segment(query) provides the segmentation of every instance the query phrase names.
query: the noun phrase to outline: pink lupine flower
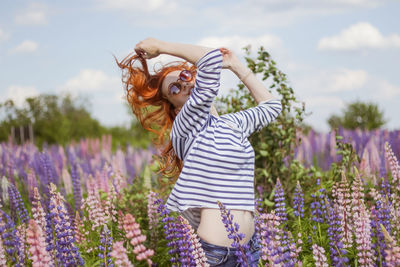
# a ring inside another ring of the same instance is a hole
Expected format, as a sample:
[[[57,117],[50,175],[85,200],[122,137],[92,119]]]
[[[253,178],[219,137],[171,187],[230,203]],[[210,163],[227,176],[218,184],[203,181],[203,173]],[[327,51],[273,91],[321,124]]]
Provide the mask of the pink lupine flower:
[[[312,245],[313,257],[315,262],[315,266],[318,267],[326,267],[330,266],[327,264],[327,257],[326,257],[324,248],[319,246],[315,244]]]
[[[75,238],[77,243],[82,243],[85,239],[86,241],[85,234],[87,235],[89,234],[88,232],[84,233],[81,232],[84,231],[84,227],[78,211],[76,211],[75,222],[76,227],[75,228]]]
[[[158,220],[157,206],[155,203],[157,199],[157,194],[152,191],[150,191],[147,196],[148,202],[147,207],[147,211],[149,222],[149,230],[157,228]]]
[[[126,214],[123,219],[123,227],[125,231],[126,235],[127,238],[132,240],[130,242],[132,246],[134,246],[133,252],[137,255],[136,258],[138,260],[146,260],[150,267],[152,263],[150,257],[154,255],[154,251],[150,249],[146,249],[146,248],[142,243],[146,240],[146,236],[145,236],[141,234],[140,225],[136,222],[134,217],[130,214]]]
[[[116,260],[114,261],[116,266],[127,267],[133,267],[133,264],[130,262],[128,257],[126,253],[126,249],[124,248],[123,243],[122,241],[118,241],[113,244],[112,252],[109,254]]]
[[[32,260],[32,266],[39,267],[45,267],[53,265],[49,254],[46,249],[46,245],[45,236],[43,229],[38,225],[36,221],[31,219],[27,230],[27,239],[26,241],[29,246],[30,259]]]
[[[354,214],[354,219],[355,239],[357,251],[358,262],[360,266],[374,266],[375,258],[374,253],[372,248],[371,231],[371,223],[370,216],[363,202],[360,202],[359,212]]]
[[[352,247],[353,234],[352,229],[353,231],[353,223],[351,219],[351,204],[349,184],[348,183],[344,172],[342,172],[342,179],[340,183],[336,183],[333,185],[332,192],[334,203],[338,210],[339,215],[341,219],[341,226],[343,233],[342,239],[343,241],[343,248],[348,248]]]
[[[192,245],[192,253],[194,258],[196,262],[196,266],[199,266],[206,267],[210,265],[207,263],[207,259],[201,245],[200,240],[196,233],[194,231],[192,227],[188,222],[186,219],[181,216],[178,216],[178,219],[181,224],[187,229],[184,230],[188,230],[186,232],[189,238],[187,239],[190,240]]]
[[[46,225],[46,215],[43,208],[41,204],[41,199],[37,187],[34,188],[34,193],[32,205],[32,217],[41,228],[41,229],[45,229]]]
[[[272,210],[272,213],[264,213],[260,214],[260,232],[262,248],[261,251],[261,258],[266,261],[268,266],[282,266],[283,264],[277,262],[280,256],[279,250],[280,250],[281,229],[279,227],[280,223],[279,222],[280,218]]]
[[[105,216],[103,208],[100,201],[100,197],[95,182],[91,176],[87,179],[87,186],[88,194],[87,198],[83,200],[82,207],[82,209],[87,211],[88,213],[88,219],[91,221],[92,225],[92,230],[94,231],[97,227],[101,226],[102,227],[106,224],[109,218],[109,217]]]
[[[73,193],[72,182],[71,176],[66,168],[63,168],[61,176],[63,181],[65,190],[67,194],[71,194]]]
[[[383,233],[387,244],[387,246],[385,250],[386,253],[385,260],[388,267],[396,267],[400,266],[400,247],[398,246],[397,245],[395,241],[390,235],[382,224],[380,224]]]
[[[385,159],[388,165],[392,175],[392,183],[396,185],[396,189],[400,192],[400,166],[398,161],[391,148],[391,147],[387,141],[385,144]]]

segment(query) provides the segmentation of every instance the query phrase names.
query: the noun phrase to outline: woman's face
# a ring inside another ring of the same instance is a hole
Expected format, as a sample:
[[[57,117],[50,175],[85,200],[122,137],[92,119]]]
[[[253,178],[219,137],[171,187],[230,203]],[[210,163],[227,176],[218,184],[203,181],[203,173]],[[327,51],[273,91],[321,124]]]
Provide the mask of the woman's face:
[[[193,88],[194,88],[195,78],[188,82],[185,82],[179,79],[180,70],[176,70],[178,71],[173,71],[168,74],[164,79],[162,85],[162,89],[161,87],[163,97],[167,99],[175,108],[179,113],[179,111],[185,103],[189,97]],[[180,89],[178,93],[174,90],[171,90],[171,85],[175,85]]]

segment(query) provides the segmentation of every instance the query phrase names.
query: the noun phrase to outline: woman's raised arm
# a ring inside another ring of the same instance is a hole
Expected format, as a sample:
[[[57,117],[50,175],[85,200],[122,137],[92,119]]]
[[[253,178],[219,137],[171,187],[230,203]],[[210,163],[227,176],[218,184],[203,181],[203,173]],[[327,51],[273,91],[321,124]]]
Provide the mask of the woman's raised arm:
[[[271,100],[275,98],[268,90],[262,82],[255,76],[251,70],[247,67],[237,58],[235,54],[228,49],[224,48],[220,48],[223,56],[223,67],[229,69],[237,75],[237,76],[244,84],[249,90],[252,96],[255,100],[257,104],[266,101]]]
[[[135,49],[136,53],[141,54],[147,59],[153,58],[161,54],[166,54],[174,56],[179,57],[193,64],[194,64],[203,56],[214,49],[211,48],[195,45],[168,42],[153,38],[147,38],[136,45]]]

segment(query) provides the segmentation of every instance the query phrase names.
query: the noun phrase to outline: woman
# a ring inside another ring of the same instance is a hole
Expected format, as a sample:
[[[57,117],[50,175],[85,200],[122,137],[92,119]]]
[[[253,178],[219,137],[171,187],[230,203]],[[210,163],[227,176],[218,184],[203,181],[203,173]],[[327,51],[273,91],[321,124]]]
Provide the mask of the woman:
[[[170,140],[161,155],[164,160],[163,172],[178,176],[177,181],[167,201],[167,206],[170,210],[180,212],[191,224],[196,229],[210,266],[236,266],[235,248],[231,248],[232,240],[229,239],[222,221],[217,201],[221,201],[234,217],[234,221],[240,225],[239,231],[245,235],[242,244],[249,244],[252,261],[251,266],[257,265],[259,248],[254,232],[254,151],[247,138],[253,132],[259,130],[273,120],[280,113],[281,107],[280,102],[274,98],[250,70],[240,62],[232,52],[226,48],[216,49],[193,45],[166,42],[152,38],[148,38],[138,43],[135,48],[136,55],[125,58],[119,65],[124,71],[124,82],[126,86],[128,100],[134,112],[145,128],[156,133],[161,144],[164,140],[165,135],[170,129]],[[250,91],[258,106],[244,111],[219,116],[212,103],[218,92],[221,68],[227,68],[234,72]],[[181,58],[195,66],[190,66],[186,63],[175,63],[167,65],[151,74],[147,70],[146,59],[154,58],[161,54],[167,54]],[[159,108],[146,113],[147,106],[155,106]],[[141,60],[142,66],[133,66],[136,59]]]

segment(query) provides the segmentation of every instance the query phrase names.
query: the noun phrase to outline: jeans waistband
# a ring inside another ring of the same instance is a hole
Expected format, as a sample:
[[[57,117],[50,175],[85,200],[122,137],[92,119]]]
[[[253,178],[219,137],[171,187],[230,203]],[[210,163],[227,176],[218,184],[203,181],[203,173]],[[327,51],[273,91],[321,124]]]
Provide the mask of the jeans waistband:
[[[237,251],[238,249],[239,248],[232,247],[228,247],[211,244],[205,241],[200,238],[200,242],[204,248],[204,246],[206,246],[212,249],[216,249],[230,251]],[[251,246],[251,245],[256,243],[257,235],[255,231],[253,235],[251,238],[248,242],[247,245]]]

